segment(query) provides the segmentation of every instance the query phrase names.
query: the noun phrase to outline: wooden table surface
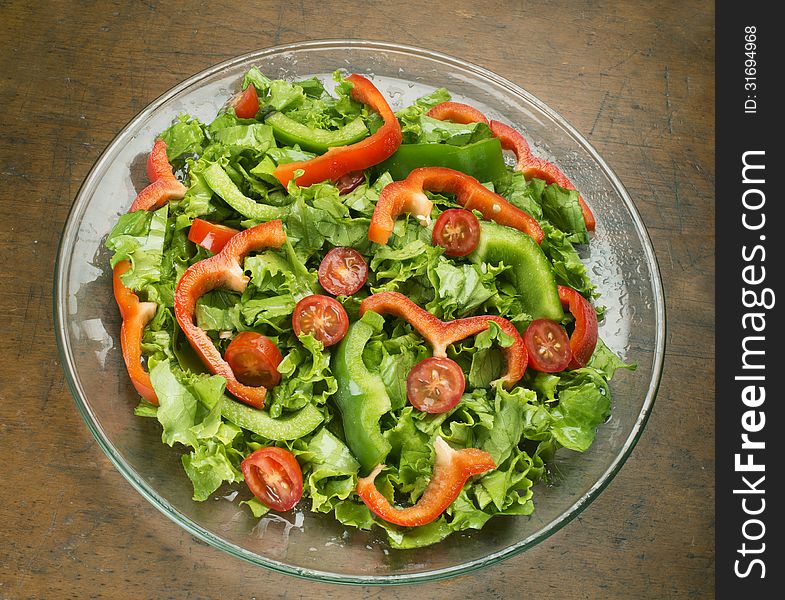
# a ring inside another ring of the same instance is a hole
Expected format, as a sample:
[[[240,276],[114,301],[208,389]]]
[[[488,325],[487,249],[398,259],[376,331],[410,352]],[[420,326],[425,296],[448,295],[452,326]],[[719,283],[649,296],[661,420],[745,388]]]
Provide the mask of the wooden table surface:
[[[0,384],[0,598],[433,598],[711,598],[714,594],[714,63],[713,3],[704,1],[630,2],[513,1],[384,3],[349,1],[239,3],[235,2],[24,2],[0,1],[0,250],[0,331],[7,365]],[[302,40],[339,37],[364,38],[418,45],[460,57],[490,69],[528,89],[568,119],[604,157],[628,189],[651,235],[662,273],[668,312],[667,356],[660,392],[647,428],[627,464],[603,494],[580,517],[534,549],[481,572],[421,586],[350,588],[308,582],[250,566],[198,541],[150,506],[111,465],[82,421],[66,386],[55,344],[52,317],[52,279],[56,247],[71,204],[93,162],[128,119],[175,83],[217,62],[259,48]]]

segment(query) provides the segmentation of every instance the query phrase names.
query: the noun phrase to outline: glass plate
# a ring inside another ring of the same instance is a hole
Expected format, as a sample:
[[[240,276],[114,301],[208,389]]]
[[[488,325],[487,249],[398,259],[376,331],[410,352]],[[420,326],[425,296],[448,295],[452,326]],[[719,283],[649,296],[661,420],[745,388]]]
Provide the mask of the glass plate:
[[[525,90],[488,70],[442,54],[408,46],[357,40],[328,40],[278,46],[229,60],[191,77],[150,104],[121,131],[96,162],[77,195],[62,235],[55,279],[55,314],[58,344],[67,380],[78,408],[97,441],[120,472],[154,506],[193,535],[237,557],[274,570],[313,579],[343,583],[405,583],[443,578],[483,567],[534,546],[566,524],[595,499],[622,466],[641,433],[654,402],[662,368],[665,321],[662,289],[653,249],[639,215],[622,184],[587,141],[560,116]],[[599,332],[610,348],[639,365],[636,371],[619,370],[611,385],[614,395],[612,418],[600,428],[594,445],[583,455],[560,449],[554,471],[558,479],[551,485],[537,485],[534,498],[536,509],[532,517],[496,517],[481,530],[455,534],[437,545],[417,550],[395,551],[376,532],[349,531],[331,517],[298,510],[257,520],[230,494],[199,503],[191,500],[192,487],[180,464],[180,450],[163,446],[158,421],[133,416],[137,397],[127,377],[119,348],[119,315],[112,296],[109,255],[102,241],[146,181],[143,164],[155,138],[181,112],[208,122],[239,86],[243,73],[253,65],[272,78],[302,78],[315,75],[328,84],[337,67],[371,77],[396,111],[439,86],[448,88],[456,101],[469,102],[491,118],[507,122],[523,132],[537,153],[560,165],[588,201],[598,217],[597,230],[584,259],[608,311]]]

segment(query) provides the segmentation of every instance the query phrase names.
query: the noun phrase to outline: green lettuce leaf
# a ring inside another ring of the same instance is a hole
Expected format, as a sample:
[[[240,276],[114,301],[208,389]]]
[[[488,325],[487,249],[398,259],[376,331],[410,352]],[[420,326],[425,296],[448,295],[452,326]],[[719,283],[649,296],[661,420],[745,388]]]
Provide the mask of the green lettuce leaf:
[[[160,403],[155,413],[163,429],[162,441],[170,446],[179,443],[192,448],[191,453],[182,456],[183,466],[194,487],[193,499],[199,501],[204,500],[224,482],[242,481],[239,465],[244,455],[232,446],[233,442],[241,433],[239,428],[221,420],[221,406],[226,381],[220,376],[187,376],[171,365],[168,359],[153,367],[150,374],[152,384]]]
[[[223,290],[214,290],[201,297],[197,303],[195,313],[197,326],[206,331],[228,331],[243,330],[244,328],[240,313],[240,296]]]
[[[378,524],[386,530],[389,542],[392,548],[400,550],[418,548],[434,544],[440,542],[454,531],[444,516],[435,521],[419,527],[406,529],[378,520]]]
[[[545,217],[561,230],[569,234],[570,241],[574,243],[585,244],[589,242],[588,234],[580,205],[578,201],[578,192],[574,190],[568,190],[555,184],[551,184],[544,188],[541,199],[543,212]]]
[[[173,446],[176,442],[188,446],[197,446],[197,437],[192,429],[195,424],[197,400],[188,388],[176,378],[170,366],[170,361],[165,360],[153,367],[150,373],[151,382],[160,402],[156,415],[163,429],[162,440],[166,445]]]
[[[231,458],[232,448],[213,440],[209,440],[204,443],[199,444],[190,454],[186,454],[181,457],[182,463],[186,473],[191,480],[194,488],[193,501],[204,501],[225,482],[243,481],[243,477],[241,472],[233,463]],[[235,450],[235,460],[243,458]]]
[[[270,86],[271,80],[261,73],[258,67],[253,67],[247,71],[243,78],[242,87],[244,89],[249,85],[254,85],[256,89],[257,93],[260,97],[266,97],[268,91]]]
[[[529,403],[536,401],[536,393],[518,386],[509,392],[503,388],[501,384],[496,384],[495,411],[493,426],[481,448],[490,453],[497,465],[501,466],[511,455],[523,437],[524,429],[526,408]]]
[[[461,146],[494,136],[487,124],[479,122],[466,124],[456,123],[434,119],[424,114],[420,116],[421,136],[417,139],[417,143],[443,143]]]
[[[391,446],[391,450],[386,460],[387,464],[396,467],[395,471],[387,474],[387,481],[394,483],[397,490],[402,494],[408,494],[410,502],[415,503],[426,487],[433,469],[434,454],[429,435],[419,430],[415,422],[420,413],[411,406],[407,406],[402,409],[395,427],[383,433]]]
[[[175,161],[184,155],[198,154],[202,152],[206,139],[202,124],[198,119],[192,118],[188,115],[182,114],[178,116],[177,121],[168,128],[159,136],[166,144],[167,157],[171,162]]]
[[[279,296],[285,293],[290,294],[296,301],[315,292],[316,288],[317,274],[306,267],[303,261],[293,250],[291,243],[288,239],[282,250],[268,250],[246,258],[244,262],[244,270],[250,274],[252,287],[266,296]],[[249,320],[252,315],[244,307],[251,305],[250,298],[245,295],[243,305],[244,313]]]
[[[304,460],[305,476],[305,482],[312,501],[312,510],[316,512],[329,512],[334,510],[339,501],[346,500],[355,490],[360,466],[347,446],[340,439],[323,427],[309,440],[306,453],[298,455]]]
[[[482,492],[476,491],[481,508],[486,509],[491,502],[494,510],[506,514],[531,514],[534,510],[532,485],[542,476],[542,470],[533,469],[534,461],[527,453],[515,447],[512,453],[512,458],[507,465],[498,468],[484,475],[479,481],[477,485],[481,487]]]
[[[574,289],[589,298],[595,296],[595,286],[590,280],[585,266],[581,260],[579,255],[570,241],[567,235],[547,222],[543,222],[542,227],[545,235],[541,247],[552,264],[557,283]]]
[[[398,119],[401,127],[403,138],[403,143],[415,143],[422,137],[423,131],[421,120],[422,116],[432,107],[442,102],[448,101],[452,98],[447,90],[443,88],[438,88],[429,94],[417,99],[412,105],[396,113]]]
[[[539,221],[542,221],[543,217],[541,202],[542,191],[544,187],[544,181],[537,179],[533,179],[527,182],[522,173],[517,170],[510,174],[509,178],[501,181],[499,188],[495,191],[504,197],[515,206],[526,212]]]
[[[305,93],[302,86],[282,80],[273,80],[269,81],[268,94],[264,101],[275,110],[282,111],[296,107],[305,100]]]
[[[443,252],[442,248],[419,238],[414,238],[410,234],[406,236],[397,236],[388,245],[377,249],[370,262],[369,268],[375,279],[371,289],[373,293],[384,291],[398,291],[405,294],[417,304],[423,305],[432,299],[433,290],[427,275],[431,264]],[[425,229],[415,225],[411,226],[420,229]]]
[[[481,529],[485,524],[493,515],[479,508],[470,497],[468,492],[464,488],[446,512],[450,515],[449,526],[452,531],[463,531],[469,529]]]
[[[390,398],[392,409],[396,410],[405,406],[407,402],[406,381],[407,375],[414,366],[428,356],[428,351],[418,336],[410,332],[406,332],[384,341],[372,341],[367,345],[364,356],[378,350],[378,354],[371,360],[366,360],[366,364],[378,365],[378,370]]]
[[[268,150],[277,146],[270,126],[259,123],[251,123],[249,124],[235,125],[223,128],[213,133],[213,141],[223,146],[229,153],[233,157],[245,152],[254,157],[260,157]]]
[[[135,291],[141,290],[147,284],[157,283],[160,279],[167,229],[168,205],[153,212],[139,211],[122,215],[106,240],[106,247],[115,252],[110,262],[113,267],[123,260],[130,260],[132,267],[120,278],[125,285]]]
[[[502,331],[498,324],[491,321],[488,329],[475,336],[472,359],[468,376],[469,385],[476,388],[487,388],[501,375],[505,362],[501,349],[510,346],[514,341],[512,337]]]
[[[297,346],[292,347],[278,366],[278,370],[282,376],[281,382],[271,390],[269,410],[273,418],[279,417],[283,410],[297,410],[309,403],[323,404],[337,389],[337,384],[330,368],[330,352],[324,348],[323,344],[310,335],[301,335]]]
[[[368,508],[364,503],[358,503],[351,500],[337,501],[334,507],[334,514],[336,519],[342,524],[364,530],[369,530],[375,522],[372,514]]]
[[[637,365],[633,363],[626,363],[618,356],[606,346],[602,339],[598,339],[597,344],[587,366],[595,369],[601,372],[608,380],[612,379],[617,369],[622,368],[633,370],[637,369]]]
[[[250,299],[242,303],[241,308],[242,318],[248,327],[258,327],[266,324],[279,332],[283,332],[291,326],[291,318],[296,302],[295,297],[289,293],[270,297]]]
[[[469,315],[498,293],[495,284],[495,272],[476,264],[455,264],[441,255],[435,263],[429,263],[427,269],[428,275],[435,291],[435,298],[426,308],[432,313],[445,320]]]
[[[587,450],[594,440],[597,427],[603,423],[610,414],[611,394],[606,380],[595,370],[588,367],[567,372],[561,377],[558,386],[558,403],[552,410],[552,430],[554,438],[564,447],[581,452]]]

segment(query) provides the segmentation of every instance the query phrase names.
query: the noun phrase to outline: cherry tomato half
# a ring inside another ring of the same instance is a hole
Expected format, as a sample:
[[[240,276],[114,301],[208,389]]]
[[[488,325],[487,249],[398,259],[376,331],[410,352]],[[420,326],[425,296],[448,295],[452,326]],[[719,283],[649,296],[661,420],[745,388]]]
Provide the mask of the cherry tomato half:
[[[480,225],[478,220],[472,212],[464,209],[448,209],[438,217],[434,226],[432,237],[433,243],[445,248],[445,256],[466,256],[476,248],[479,242],[480,232]]]
[[[321,262],[318,271],[319,283],[329,294],[349,296],[359,291],[365,283],[368,275],[368,266],[362,255],[354,249],[345,247],[337,247],[329,251]]]
[[[349,323],[348,315],[342,305],[336,299],[322,295],[310,295],[299,301],[295,307],[292,318],[293,330],[298,337],[302,334],[310,334],[323,343],[325,347],[331,346],[339,342],[346,334]]]
[[[238,94],[230,101],[230,105],[234,108],[237,117],[250,119],[255,117],[259,109],[258,95],[254,85],[249,84],[242,92]]]
[[[442,413],[448,411],[458,404],[465,389],[465,380],[463,372],[459,365],[449,358],[431,357],[420,362],[412,368],[407,378],[407,396],[412,405],[419,410],[429,413]]]
[[[281,381],[281,374],[276,370],[283,358],[282,354],[273,342],[263,335],[249,331],[240,333],[231,340],[225,352],[224,357],[238,381],[249,386],[263,386],[268,389],[275,386]]]
[[[246,482],[250,490],[259,500],[272,509],[279,511],[287,511],[294,507],[302,497],[303,486],[302,471],[294,455],[286,449],[270,446],[255,451],[242,461],[241,468]]]
[[[218,253],[234,235],[238,233],[238,230],[222,225],[209,222],[202,219],[196,218],[193,222],[189,231],[188,239],[214,253]]]
[[[572,353],[568,336],[566,332],[561,325],[550,319],[537,319],[530,324],[524,333],[523,338],[528,354],[529,366],[540,372],[553,373],[562,371],[567,368],[572,358]]]
[[[334,181],[339,191],[339,195],[343,195],[352,191],[365,182],[365,176],[363,170],[353,171],[346,174]]]

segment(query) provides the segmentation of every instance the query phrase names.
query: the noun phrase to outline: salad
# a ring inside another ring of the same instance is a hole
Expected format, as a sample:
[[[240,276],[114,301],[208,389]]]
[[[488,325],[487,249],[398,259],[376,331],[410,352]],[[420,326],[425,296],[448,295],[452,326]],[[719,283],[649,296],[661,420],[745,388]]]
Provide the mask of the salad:
[[[242,89],[208,124],[183,113],[156,139],[146,164],[150,184],[141,190],[105,240],[112,257],[114,295],[122,317],[121,348],[130,379],[141,398],[134,414],[159,421],[163,443],[182,449],[182,462],[196,501],[205,501],[225,485],[241,491],[242,502],[255,517],[300,506],[360,529],[382,528],[392,548],[414,548],[438,542],[453,532],[479,528],[496,515],[530,515],[535,508],[534,483],[549,481],[548,466],[559,448],[585,452],[612,408],[609,381],[617,368],[630,368],[598,338],[599,298],[575,247],[589,244],[596,219],[581,195],[555,165],[534,155],[522,133],[437,89],[396,113],[369,78],[335,71],[333,87],[316,78],[297,81],[271,80],[254,67],[243,76]]]

